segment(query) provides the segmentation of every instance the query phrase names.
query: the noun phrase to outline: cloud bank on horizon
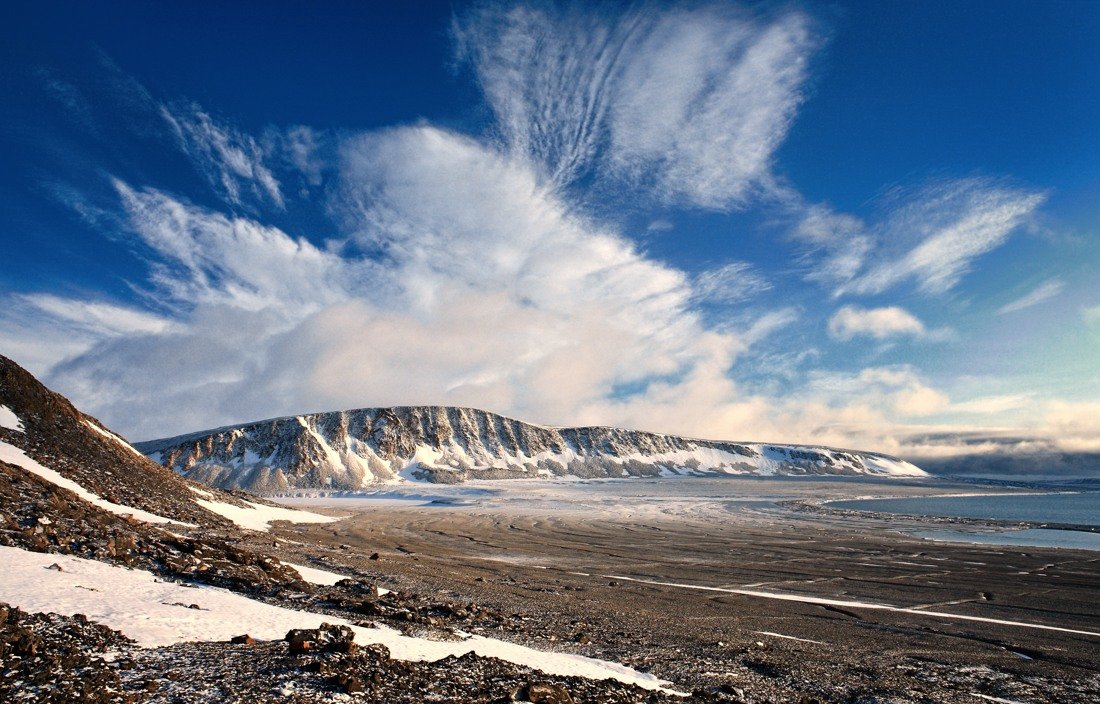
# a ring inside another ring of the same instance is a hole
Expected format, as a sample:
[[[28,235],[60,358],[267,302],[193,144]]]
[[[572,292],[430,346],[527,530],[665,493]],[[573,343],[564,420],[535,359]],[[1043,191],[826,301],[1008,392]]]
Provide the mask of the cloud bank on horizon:
[[[883,190],[858,214],[805,194],[783,171],[782,149],[812,91],[814,67],[829,34],[806,8],[761,13],[723,3],[635,7],[623,10],[536,3],[476,5],[457,12],[449,26],[460,78],[476,85],[489,117],[479,128],[425,119],[365,130],[267,126],[254,134],[204,106],[128,83],[128,106],[163,151],[185,157],[208,191],[177,192],[135,172],[100,170],[101,189],[69,190],[58,196],[83,222],[133,253],[142,264],[119,291],[16,290],[4,294],[0,348],[117,430],[137,440],[297,412],[405,404],[468,405],[558,425],[609,424],[699,436],[856,446],[915,457],[999,450],[1010,436],[1020,448],[1100,451],[1100,402],[1047,389],[1042,377],[952,363],[1007,333],[973,320],[1011,321],[1074,292],[1058,274],[966,290],[988,259],[1016,238],[1039,238],[1050,190],[1002,175],[949,177],[938,173]],[[768,241],[766,251],[738,251],[734,225],[713,226],[729,256],[701,263],[653,253],[655,239],[673,237],[683,222],[736,223],[762,213],[754,236]],[[1070,317],[1087,339],[1100,339],[1096,299]],[[957,433],[987,431],[989,442],[959,442]]]

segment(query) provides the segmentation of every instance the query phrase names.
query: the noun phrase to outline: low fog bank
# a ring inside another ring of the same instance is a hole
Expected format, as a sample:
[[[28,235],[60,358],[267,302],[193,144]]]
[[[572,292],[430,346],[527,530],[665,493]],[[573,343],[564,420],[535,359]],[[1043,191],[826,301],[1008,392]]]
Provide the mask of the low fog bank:
[[[965,454],[949,457],[924,458],[912,457],[906,458],[923,469],[935,475],[979,479],[999,479],[1023,481],[1083,481],[1100,483],[1100,452],[1084,452],[1080,453],[1053,451],[999,451],[1001,452]]]

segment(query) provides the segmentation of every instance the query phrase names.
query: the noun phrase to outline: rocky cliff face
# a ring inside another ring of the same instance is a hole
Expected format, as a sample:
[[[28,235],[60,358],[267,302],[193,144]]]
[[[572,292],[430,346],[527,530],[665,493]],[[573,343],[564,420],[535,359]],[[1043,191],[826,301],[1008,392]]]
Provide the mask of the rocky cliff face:
[[[553,428],[531,424],[476,409],[449,407],[399,407],[343,411],[287,417],[136,444],[137,448],[165,466],[193,479],[219,487],[271,493],[300,489],[350,490],[408,479],[450,483],[473,479],[556,477],[592,478],[692,474],[795,475],[822,474],[923,476],[922,470],[902,460],[877,454],[827,448],[712,441],[605,427]]]

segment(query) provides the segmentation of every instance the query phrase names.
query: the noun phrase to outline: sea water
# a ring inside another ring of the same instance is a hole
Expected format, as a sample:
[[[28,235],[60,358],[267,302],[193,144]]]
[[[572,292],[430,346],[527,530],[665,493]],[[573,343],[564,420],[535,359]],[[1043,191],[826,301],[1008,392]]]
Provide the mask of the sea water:
[[[1075,493],[1018,494],[853,500],[830,502],[830,506],[838,508],[900,514],[954,518],[972,518],[1019,522],[1100,526],[1100,492],[1079,492]],[[933,540],[1005,545],[1051,547],[1100,550],[1100,533],[1071,530],[1033,528],[1024,530],[984,531],[950,530],[945,529],[910,531],[910,535]]]
[[[835,501],[828,505],[836,508],[900,514],[954,518],[974,518],[1015,522],[1048,523],[1100,526],[1100,492],[1076,492],[1072,493],[1015,494],[917,497]]]

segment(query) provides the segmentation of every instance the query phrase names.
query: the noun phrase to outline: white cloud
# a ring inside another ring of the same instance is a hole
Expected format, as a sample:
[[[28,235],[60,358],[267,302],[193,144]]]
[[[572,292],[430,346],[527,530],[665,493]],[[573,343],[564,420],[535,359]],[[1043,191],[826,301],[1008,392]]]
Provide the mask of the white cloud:
[[[730,262],[720,267],[702,272],[695,277],[694,287],[696,299],[718,303],[729,304],[740,302],[772,288],[771,283],[759,273],[753,265],[747,262]]]
[[[234,204],[242,204],[242,189],[256,196],[265,196],[279,208],[285,206],[280,184],[266,163],[263,150],[255,139],[228,126],[217,123],[197,105],[176,106],[172,107],[162,105],[159,109],[162,117],[175,134],[180,148],[191,157],[196,167],[203,173],[228,201]]]
[[[149,294],[175,312],[170,329],[147,328],[96,340],[52,371],[49,380],[129,436],[146,437],[277,414],[376,404],[421,403],[475,405],[538,420],[571,423],[593,415],[615,388],[662,379],[672,394],[689,386],[725,388],[730,364],[753,345],[795,318],[793,311],[775,311],[752,321],[743,332],[707,330],[690,307],[692,288],[684,273],[643,257],[629,241],[573,212],[525,163],[467,138],[430,127],[396,129],[352,139],[345,145],[340,173],[343,218],[354,223],[357,246],[382,253],[381,261],[354,254],[350,242],[321,249],[269,226],[187,205],[159,191],[115,183],[133,231],[153,256]],[[600,422],[623,422],[621,415],[599,417]]]
[[[66,298],[49,294],[27,294],[17,297],[44,314],[83,330],[106,336],[153,333],[162,333],[171,329],[173,323],[167,318],[129,307],[102,301]]]
[[[812,395],[825,399],[831,406],[841,408],[848,406],[870,409],[884,417],[895,421],[905,417],[932,415],[946,410],[951,402],[947,394],[927,384],[913,368],[907,365],[896,365],[881,367],[868,367],[855,373],[824,371],[812,371],[805,389]],[[885,423],[880,419],[869,427],[882,429]]]
[[[950,411],[960,413],[998,415],[1013,411],[1024,409],[1034,405],[1035,401],[1033,394],[999,394],[1001,395],[979,397],[963,402],[956,402],[951,405]]]
[[[796,218],[789,236],[804,245],[805,278],[832,288],[836,296],[847,294],[879,294],[910,280],[924,293],[941,294],[956,286],[977,258],[1002,245],[1014,231],[1032,221],[1035,212],[1046,198],[1042,193],[1011,187],[990,179],[972,178],[937,181],[917,189],[896,189],[880,201],[882,216],[870,222],[833,210],[825,204],[805,204],[798,195],[787,190],[786,199]]]
[[[669,11],[643,32],[635,52],[624,62],[620,86],[609,112],[610,168],[633,182],[649,185],[668,202],[684,201],[707,208],[724,209],[744,203],[753,189],[768,185],[773,153],[784,139],[803,96],[808,57],[816,43],[805,16],[796,12],[783,15],[767,23],[755,22],[729,7],[715,6],[698,9]]]
[[[1059,446],[1069,451],[1084,452],[1100,452],[1100,402],[1092,401],[1073,402],[1056,400],[1045,403],[1045,413],[1043,417],[1043,425],[1038,429],[1042,436],[1056,439]]]
[[[1025,295],[1006,304],[999,308],[997,313],[1002,315],[1025,309],[1034,306],[1060,294],[1066,285],[1060,279],[1054,278],[1043,283]]]
[[[647,190],[663,201],[721,210],[740,206],[757,190],[771,188],[771,161],[802,100],[808,58],[818,42],[806,16],[796,11],[760,19],[734,6],[715,3],[687,8],[661,8],[651,5],[610,16],[607,8],[550,5],[480,6],[455,23],[460,55],[469,61],[498,120],[503,139],[513,153],[526,155],[545,169],[551,184],[563,185],[594,169]]]
[[[852,293],[876,294],[907,280],[914,280],[921,291],[928,293],[942,293],[954,287],[971,268],[974,259],[1002,245],[1011,233],[1026,222],[1045,199],[1043,194],[1008,187],[983,179],[966,179],[940,182],[905,197],[876,231],[881,250],[874,263],[840,290]]]
[[[156,254],[150,278],[159,299],[188,306],[201,305],[223,305],[249,310],[272,308],[303,315],[319,306],[341,300],[354,277],[371,274],[366,264],[351,266],[338,256],[320,249],[303,239],[294,239],[276,228],[263,226],[249,219],[231,217],[185,204],[155,189],[136,190],[116,179],[114,183],[133,232]]]
[[[924,324],[920,320],[904,309],[896,306],[867,309],[851,305],[839,309],[828,321],[828,332],[833,338],[846,341],[858,336],[868,336],[878,340],[899,336],[923,337],[927,332]]]
[[[31,294],[11,294],[0,298],[0,345],[5,355],[17,359],[33,373],[43,374],[66,358],[81,353],[96,344],[112,338],[149,334],[167,334],[175,328],[169,318],[133,307],[109,302],[64,297],[51,294]]]
[[[265,129],[260,144],[265,159],[288,182],[295,174],[300,180],[299,195],[306,199],[310,195],[309,187],[315,188],[322,185],[326,173],[334,161],[332,153],[333,141],[328,133],[317,131],[305,125],[297,125],[284,129],[271,126]],[[289,192],[291,186],[285,183],[285,187]]]
[[[801,206],[800,217],[791,234],[797,240],[805,244],[808,249],[804,258],[810,266],[805,278],[826,285],[834,285],[851,280],[861,269],[868,254],[873,249],[873,240],[862,221],[854,216],[836,213],[824,204]]]

